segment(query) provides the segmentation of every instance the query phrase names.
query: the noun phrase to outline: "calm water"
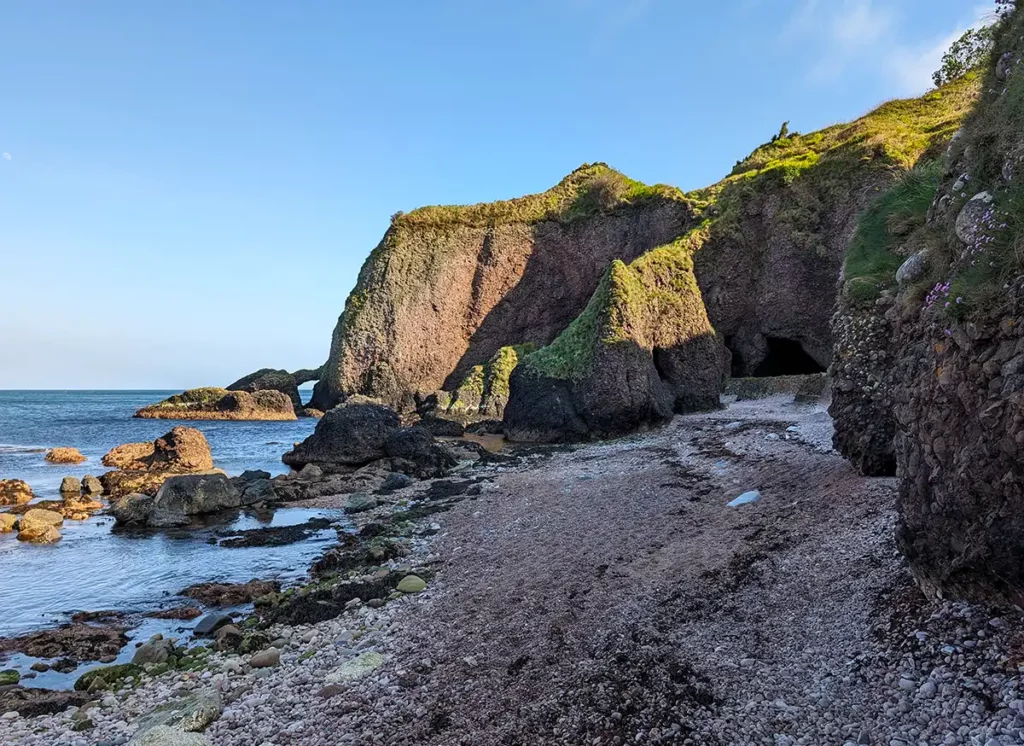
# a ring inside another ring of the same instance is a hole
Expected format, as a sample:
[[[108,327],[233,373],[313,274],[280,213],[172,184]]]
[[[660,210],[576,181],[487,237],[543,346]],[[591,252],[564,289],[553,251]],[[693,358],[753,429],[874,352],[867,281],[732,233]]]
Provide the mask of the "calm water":
[[[333,530],[324,531],[309,540],[288,546],[229,549],[207,542],[214,530],[302,523],[312,517],[339,517],[327,511],[280,509],[271,517],[243,513],[225,516],[221,525],[195,531],[112,533],[112,519],[101,515],[82,523],[65,521],[62,541],[52,546],[36,546],[17,541],[14,534],[0,534],[0,637],[62,622],[72,611],[113,609],[133,611],[168,605],[173,594],[192,583],[213,580],[236,582],[257,578],[299,579],[313,559],[336,538]],[[130,415],[142,405],[167,397],[171,392],[93,392],[0,392],[0,478],[19,478],[29,482],[39,497],[55,497],[62,476],[104,472],[100,459],[109,449],[121,443],[156,439],[178,422],[163,420],[133,420]],[[312,432],[316,422],[306,419],[293,422],[189,422],[206,433],[216,465],[232,475],[253,467],[279,473],[285,470],[279,455]],[[56,446],[76,446],[90,460],[78,466],[48,464],[41,449]]]

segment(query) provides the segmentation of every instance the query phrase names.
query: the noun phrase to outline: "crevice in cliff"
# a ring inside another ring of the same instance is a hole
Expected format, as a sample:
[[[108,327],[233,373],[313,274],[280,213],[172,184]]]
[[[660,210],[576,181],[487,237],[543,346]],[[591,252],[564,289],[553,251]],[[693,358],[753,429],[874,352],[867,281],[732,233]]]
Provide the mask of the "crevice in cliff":
[[[806,375],[826,372],[824,368],[808,354],[800,343],[794,340],[778,337],[767,337],[767,355],[754,371],[754,377],[768,377],[794,375]]]

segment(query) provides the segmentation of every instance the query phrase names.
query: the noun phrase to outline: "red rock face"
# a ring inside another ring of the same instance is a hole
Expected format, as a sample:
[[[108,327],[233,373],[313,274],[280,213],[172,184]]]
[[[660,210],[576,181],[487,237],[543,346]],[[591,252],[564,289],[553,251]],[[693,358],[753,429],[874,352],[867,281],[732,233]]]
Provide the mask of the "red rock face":
[[[454,388],[472,365],[483,364],[503,346],[531,342],[539,346],[548,344],[582,311],[612,259],[621,258],[628,261],[653,248],[671,242],[694,221],[688,204],[675,200],[657,200],[570,222],[514,223],[485,228],[455,225],[428,229],[394,226],[363,268],[358,285],[335,332],[331,353],[312,405],[325,410],[353,392],[378,397],[397,407],[409,407],[414,392]]]

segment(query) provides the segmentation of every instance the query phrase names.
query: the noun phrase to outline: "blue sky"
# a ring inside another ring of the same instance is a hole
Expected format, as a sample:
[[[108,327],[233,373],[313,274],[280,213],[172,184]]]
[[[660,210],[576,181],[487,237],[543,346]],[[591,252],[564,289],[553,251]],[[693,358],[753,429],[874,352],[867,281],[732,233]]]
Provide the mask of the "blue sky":
[[[175,388],[225,384],[257,367],[310,367],[325,360],[334,323],[366,255],[379,241],[393,212],[428,204],[489,201],[544,190],[581,163],[603,160],[639,180],[696,188],[716,181],[787,119],[800,132],[857,117],[885,99],[926,91],[943,49],[994,3],[957,0],[740,0],[712,3],[683,0],[397,0],[391,2],[179,0],[173,3],[36,0],[6,4],[0,24],[0,388]]]

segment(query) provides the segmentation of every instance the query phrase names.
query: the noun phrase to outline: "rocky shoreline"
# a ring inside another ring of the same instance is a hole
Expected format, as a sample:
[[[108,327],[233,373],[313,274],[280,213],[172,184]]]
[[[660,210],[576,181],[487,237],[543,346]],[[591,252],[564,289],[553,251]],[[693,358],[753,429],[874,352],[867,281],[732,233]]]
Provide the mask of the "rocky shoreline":
[[[831,425],[822,408],[776,397],[735,404],[725,411],[679,418],[663,430],[604,444],[532,452],[514,460],[479,466],[462,476],[433,480],[377,496],[378,505],[354,516],[359,532],[313,565],[311,584],[259,602],[252,620],[234,626],[277,651],[205,648],[183,656],[184,666],[142,673],[138,682],[88,693],[90,700],[45,716],[2,715],[0,741],[14,745],[156,743],[185,744],[496,744],[500,743],[861,744],[1019,744],[1024,734],[1024,699],[1020,692],[1018,609],[923,600],[893,542],[894,480],[860,478],[830,447]],[[139,731],[161,720],[148,714],[174,701],[205,733],[185,733],[175,724],[141,739]],[[342,508],[352,497],[326,495],[297,504]],[[734,509],[725,504],[745,489],[758,489],[760,501]],[[395,587],[412,574],[426,582],[407,586],[408,594]]]

